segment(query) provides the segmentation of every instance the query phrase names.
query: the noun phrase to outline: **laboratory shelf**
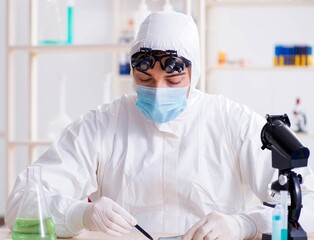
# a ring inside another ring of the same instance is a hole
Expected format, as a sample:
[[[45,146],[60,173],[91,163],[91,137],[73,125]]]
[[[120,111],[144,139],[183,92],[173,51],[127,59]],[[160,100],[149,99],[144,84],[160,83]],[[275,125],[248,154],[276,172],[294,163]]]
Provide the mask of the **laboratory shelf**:
[[[314,0],[300,0],[296,1],[284,0],[236,0],[223,0],[219,1],[213,0],[208,0],[207,3],[207,8],[220,7],[233,7],[231,8],[238,7],[286,7],[307,6],[313,6],[314,4]]]
[[[100,44],[98,45],[65,45],[43,46],[37,46],[23,45],[11,46],[7,49],[10,53],[19,52],[27,52],[36,54],[47,53],[63,53],[61,54],[68,53],[107,53],[128,52],[132,46],[128,44],[125,45],[117,44]]]
[[[314,71],[314,67],[312,66],[277,66],[279,67],[271,66],[242,66],[244,67],[238,66],[214,66],[216,67],[211,67],[207,68],[207,73],[210,73],[214,71],[266,71],[264,72],[269,71]]]
[[[22,140],[18,140],[8,141],[8,143],[10,146],[25,145],[32,145],[36,146],[43,145],[48,145],[52,144],[53,141],[48,139],[40,139],[34,140],[24,139],[20,139]]]
[[[52,144],[53,141],[49,139],[38,139],[34,140],[26,139],[22,139],[18,140],[14,140],[8,141],[9,145],[39,145],[48,145]]]

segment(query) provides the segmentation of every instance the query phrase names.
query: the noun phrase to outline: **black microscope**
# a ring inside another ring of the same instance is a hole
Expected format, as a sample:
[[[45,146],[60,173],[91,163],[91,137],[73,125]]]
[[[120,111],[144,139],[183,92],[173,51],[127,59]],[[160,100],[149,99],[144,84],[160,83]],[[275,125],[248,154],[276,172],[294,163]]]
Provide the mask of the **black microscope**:
[[[289,192],[291,202],[289,207],[288,205],[288,240],[307,240],[307,235],[306,233],[298,222],[302,206],[302,194],[301,192],[302,176],[292,171],[293,168],[307,167],[308,159],[310,153],[309,149],[305,147],[295,134],[289,127],[291,125],[287,114],[283,115],[266,115],[267,122],[261,132],[262,149],[268,148],[272,153],[272,167],[278,169],[278,179],[271,184],[271,190],[278,194],[281,190],[285,190]],[[262,240],[271,240],[271,234],[267,233],[263,233]],[[275,206],[265,202],[264,204],[271,207]]]

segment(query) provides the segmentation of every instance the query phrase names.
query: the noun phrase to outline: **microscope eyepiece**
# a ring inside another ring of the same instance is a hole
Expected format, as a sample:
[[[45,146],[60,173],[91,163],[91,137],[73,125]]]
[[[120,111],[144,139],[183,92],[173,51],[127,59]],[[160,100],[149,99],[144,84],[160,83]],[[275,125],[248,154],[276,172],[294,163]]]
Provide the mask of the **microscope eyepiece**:
[[[308,148],[306,148],[296,135],[290,128],[290,122],[288,117],[285,113],[284,115],[266,115],[267,122],[263,128],[261,132],[262,149],[264,150],[266,148],[273,151],[273,153],[278,154],[281,158],[277,161],[273,162],[273,167],[280,169],[292,168],[297,167],[303,167],[307,166],[307,160],[310,153]]]

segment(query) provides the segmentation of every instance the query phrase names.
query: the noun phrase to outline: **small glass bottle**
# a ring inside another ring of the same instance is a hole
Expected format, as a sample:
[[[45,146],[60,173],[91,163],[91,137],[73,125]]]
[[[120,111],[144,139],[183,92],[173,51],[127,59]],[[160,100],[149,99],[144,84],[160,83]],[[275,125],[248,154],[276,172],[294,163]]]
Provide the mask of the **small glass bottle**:
[[[12,233],[12,240],[53,240],[57,239],[55,228],[50,212],[48,208],[41,181],[41,165],[32,165],[27,168],[27,180],[26,184],[19,209],[15,222]]]

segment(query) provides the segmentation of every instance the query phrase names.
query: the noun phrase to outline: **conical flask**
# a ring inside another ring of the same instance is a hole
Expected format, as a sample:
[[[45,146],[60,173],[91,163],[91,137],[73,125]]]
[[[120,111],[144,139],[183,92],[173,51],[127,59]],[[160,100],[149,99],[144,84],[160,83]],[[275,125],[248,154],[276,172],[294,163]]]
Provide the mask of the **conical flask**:
[[[41,181],[41,165],[32,165],[27,167],[27,181],[22,198],[21,204],[15,222],[12,233],[12,240],[53,240],[57,239],[57,237],[54,224],[52,220],[50,212],[48,208]]]
[[[58,137],[59,137],[62,132],[72,121],[69,117],[66,111],[66,90],[67,76],[66,74],[62,74],[60,75],[59,88],[60,93],[59,96],[60,96],[59,103],[59,111],[57,115],[53,120],[49,122],[48,127],[47,134],[49,139],[54,140]]]

